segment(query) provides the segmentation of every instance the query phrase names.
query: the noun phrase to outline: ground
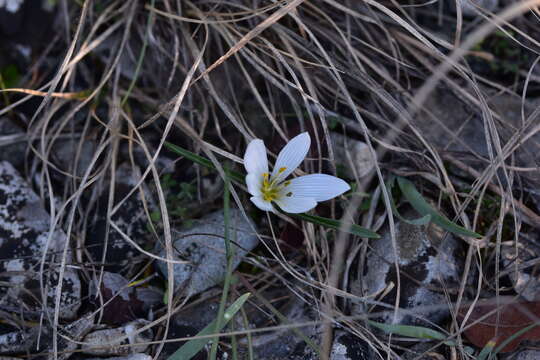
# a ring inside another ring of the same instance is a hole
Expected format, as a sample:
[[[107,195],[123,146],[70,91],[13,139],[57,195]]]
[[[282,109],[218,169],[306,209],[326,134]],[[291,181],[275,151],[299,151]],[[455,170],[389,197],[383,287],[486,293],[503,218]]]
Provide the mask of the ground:
[[[540,332],[535,326],[540,310],[537,264],[540,257],[540,0],[401,1],[263,0],[198,1],[0,0],[0,355],[56,358],[203,359],[535,359]],[[351,189],[303,214],[261,211],[250,199],[243,160],[249,141],[263,139],[271,167],[289,140],[306,131],[311,141],[307,155],[291,178],[319,172],[343,179]]]

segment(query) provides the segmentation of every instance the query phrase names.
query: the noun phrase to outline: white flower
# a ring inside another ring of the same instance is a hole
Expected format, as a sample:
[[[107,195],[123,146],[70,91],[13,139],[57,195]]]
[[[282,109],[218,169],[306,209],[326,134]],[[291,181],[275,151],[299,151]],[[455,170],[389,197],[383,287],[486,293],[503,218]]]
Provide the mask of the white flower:
[[[349,190],[350,186],[344,181],[334,176],[323,174],[313,174],[286,180],[289,175],[301,164],[308,152],[311,140],[308,132],[298,135],[288,142],[279,154],[271,174],[269,173],[266,149],[263,141],[259,139],[252,140],[248,146],[244,158],[244,165],[247,171],[246,182],[249,193],[253,196],[249,199],[261,210],[276,212],[272,203],[276,204],[284,211],[290,213],[302,213],[314,208],[318,202],[331,199]]]

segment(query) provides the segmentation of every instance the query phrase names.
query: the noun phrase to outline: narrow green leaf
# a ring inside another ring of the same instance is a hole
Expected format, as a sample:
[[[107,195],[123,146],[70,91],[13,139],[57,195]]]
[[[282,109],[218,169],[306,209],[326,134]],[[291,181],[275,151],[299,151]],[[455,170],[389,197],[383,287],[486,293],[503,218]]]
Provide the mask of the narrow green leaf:
[[[484,347],[477,357],[477,360],[485,360],[492,352],[496,344],[497,343],[493,341],[489,341]]]
[[[165,146],[174,152],[198,164],[206,167],[212,169],[216,170],[216,168],[212,162],[206,158],[189,151],[183,148],[168,142],[165,142]],[[228,167],[223,167],[224,169],[229,175],[231,179],[239,183],[244,184],[244,176],[238,172],[232,170],[227,168]]]
[[[183,148],[168,142],[164,145],[172,151],[198,164],[214,170],[216,169],[212,162],[206,158],[189,151]],[[285,213],[289,216],[299,218],[306,221],[329,228],[336,229],[340,229],[342,224],[340,221],[326,218],[314,215],[304,214],[295,214]],[[361,237],[370,238],[380,238],[380,236],[374,232],[364,228],[355,224],[351,224],[347,226],[347,232]],[[245,185],[245,177],[240,173],[232,170],[224,166],[224,169],[231,179],[241,184]]]
[[[342,224],[340,221],[323,217],[318,216],[309,214],[296,214],[286,213],[287,215],[301,219],[305,221],[309,222],[329,228],[338,230],[342,228]],[[344,230],[351,234],[366,238],[380,238],[380,235],[370,230],[355,224],[346,224]]]
[[[387,180],[386,186],[393,214],[397,217],[402,221],[409,224],[419,226],[428,224],[431,220],[431,215],[429,214],[417,219],[409,220],[405,218],[398,212],[397,207],[393,198],[392,194],[392,190],[394,186],[395,180],[395,176],[392,176],[388,182]]]
[[[453,342],[449,341],[446,341],[447,337],[446,335],[438,331],[429,328],[418,326],[407,325],[391,324],[386,324],[367,320],[370,325],[380,329],[388,333],[394,334],[421,339],[437,340],[444,341],[449,345],[453,345]]]
[[[212,339],[208,337],[203,338],[195,338],[187,342],[168,358],[167,360],[189,360],[199,352]],[[220,331],[234,316],[242,307],[249,297],[251,293],[246,293],[240,297],[231,305],[226,310],[223,315],[223,320],[220,324],[220,328],[216,330]],[[216,325],[217,319],[215,319],[196,335],[196,337],[206,336],[213,334],[216,329]]]
[[[416,211],[423,215],[431,215],[431,221],[448,231],[460,235],[477,238],[481,238],[482,235],[462,227],[452,222],[445,217],[439,214],[422,196],[417,190],[413,183],[406,179],[398,176],[398,184],[403,194],[407,199]]]
[[[511,336],[507,338],[493,351],[492,355],[494,356],[498,354],[502,350],[511,342],[515,340],[517,338],[528,332],[534,328],[540,326],[540,322],[537,322],[527,326],[516,332]]]

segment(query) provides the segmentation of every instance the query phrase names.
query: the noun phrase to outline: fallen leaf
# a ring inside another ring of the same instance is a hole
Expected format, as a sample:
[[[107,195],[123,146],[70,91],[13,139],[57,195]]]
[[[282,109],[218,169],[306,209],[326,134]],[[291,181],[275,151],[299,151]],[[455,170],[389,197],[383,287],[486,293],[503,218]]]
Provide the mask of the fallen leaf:
[[[504,296],[499,298],[498,302],[494,299],[482,300],[477,303],[469,316],[465,325],[467,328],[464,333],[468,340],[476,346],[482,348],[491,341],[496,343],[495,348],[502,345],[506,341],[508,341],[499,352],[509,352],[515,350],[522,340],[531,340],[535,341],[540,340],[540,305],[540,301],[527,302],[525,301],[516,301],[514,297]],[[459,312],[459,320],[463,321],[466,314],[469,308],[464,306]]]

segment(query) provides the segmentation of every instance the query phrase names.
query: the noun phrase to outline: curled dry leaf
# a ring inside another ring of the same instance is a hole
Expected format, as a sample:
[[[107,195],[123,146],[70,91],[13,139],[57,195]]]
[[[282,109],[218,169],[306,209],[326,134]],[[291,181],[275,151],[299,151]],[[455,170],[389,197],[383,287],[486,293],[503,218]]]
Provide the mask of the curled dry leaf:
[[[495,348],[503,344],[506,340],[510,340],[499,352],[509,352],[515,350],[522,340],[532,340],[536,341],[540,340],[540,306],[540,300],[530,302],[524,301],[516,301],[514,297],[503,297],[499,298],[498,302],[494,299],[487,300],[478,302],[467,319],[465,335],[469,341],[479,348],[483,348],[488,342],[492,341],[496,343]],[[459,320],[463,321],[469,308],[465,307],[459,311]],[[523,334],[518,334],[521,330]],[[530,329],[526,330],[528,326]]]

